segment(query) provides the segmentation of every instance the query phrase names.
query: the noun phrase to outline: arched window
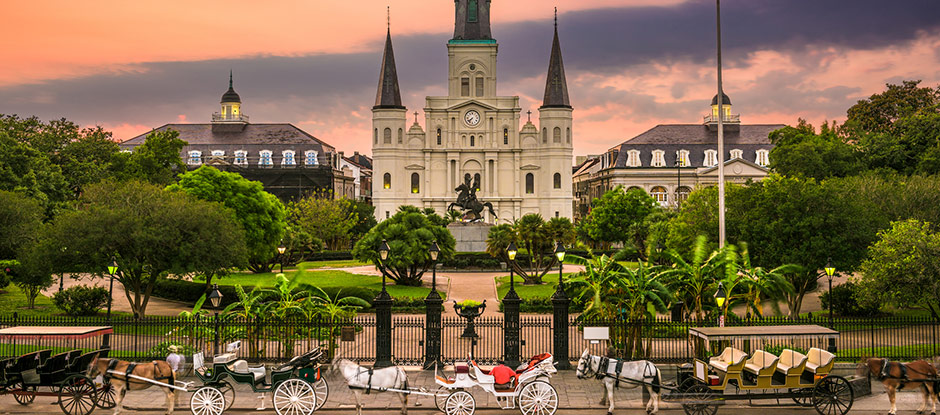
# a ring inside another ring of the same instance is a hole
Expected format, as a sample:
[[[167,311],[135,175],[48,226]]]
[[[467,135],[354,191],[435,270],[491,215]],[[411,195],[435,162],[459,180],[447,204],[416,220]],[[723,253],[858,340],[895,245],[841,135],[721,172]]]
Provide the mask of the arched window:
[[[691,191],[689,187],[683,186],[682,186],[678,188],[677,193],[677,198],[679,202],[680,203],[686,201]]]
[[[478,0],[470,0],[468,4],[467,21],[471,23],[474,23],[478,21]]]
[[[438,146],[442,145],[442,132],[441,128],[438,128],[436,132],[436,141]]]
[[[717,150],[705,150],[704,154],[705,156],[704,165],[708,167],[715,166],[718,164],[717,157]]]
[[[636,186],[632,186],[628,188],[627,191],[628,192],[637,190],[645,192],[641,187]]]
[[[378,144],[378,130],[377,127],[374,131],[374,144]]]
[[[391,177],[390,173],[385,173],[383,177],[383,185],[384,189],[390,189],[391,187]]]
[[[553,143],[561,143],[561,130],[559,127],[555,127],[553,131]]]
[[[733,149],[730,151],[730,155],[731,159],[742,159],[743,157],[743,150],[737,149]]]
[[[420,193],[420,178],[418,173],[413,173],[411,176],[411,193],[416,194]]]
[[[383,143],[386,144],[391,144],[392,142],[392,131],[389,127],[384,129],[384,134]]]
[[[571,143],[572,136],[571,135],[571,128],[569,127],[567,128],[566,129],[566,143],[569,144]]]
[[[554,189],[561,189],[561,177],[560,173],[555,173],[553,177],[553,185]]]
[[[504,145],[508,145],[509,143],[509,132],[508,128],[504,128],[503,132],[504,144]]]
[[[475,146],[475,136],[470,136],[470,145],[471,147]]]
[[[627,167],[641,167],[640,152],[639,150],[631,150],[628,152]]]
[[[768,154],[768,151],[764,149],[760,149],[762,150],[757,150],[756,155],[757,155],[756,160],[757,165],[766,166],[769,164]]]
[[[664,151],[660,150],[654,150],[652,153],[652,163],[651,163],[653,167],[665,167]]]
[[[525,193],[528,194],[533,194],[534,192],[534,175],[531,173],[527,173],[525,177]]]
[[[187,164],[192,165],[199,165],[202,163],[201,158],[201,151],[200,151],[192,150],[194,151],[189,151],[188,156]]]
[[[478,191],[480,190],[481,182],[481,176],[479,173],[475,173],[477,174],[474,174],[474,180],[473,184],[476,188],[473,190]]]
[[[664,205],[668,202],[668,197],[667,192],[665,188],[661,186],[656,186],[651,189],[650,194],[660,205]]]
[[[548,133],[547,128],[543,128],[542,133],[542,140],[543,144],[548,142]]]
[[[398,144],[403,144],[403,129],[400,128],[398,131]]]

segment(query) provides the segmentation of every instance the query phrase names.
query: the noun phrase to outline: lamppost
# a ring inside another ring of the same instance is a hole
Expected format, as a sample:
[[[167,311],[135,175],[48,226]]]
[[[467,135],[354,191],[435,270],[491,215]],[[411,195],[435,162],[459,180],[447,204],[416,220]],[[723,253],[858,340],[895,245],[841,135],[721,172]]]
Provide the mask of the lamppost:
[[[829,299],[828,303],[829,319],[828,317],[830,330],[834,327],[833,318],[833,303],[834,299],[832,295],[832,280],[835,272],[835,268],[831,265],[831,256],[827,260],[827,264],[824,269],[826,274],[828,278],[828,286]],[[830,337],[828,349],[832,353],[836,353],[835,339]]]
[[[388,260],[390,248],[386,240],[383,240],[378,247],[379,259],[379,267],[382,274],[382,290],[373,300],[373,305],[376,311],[376,360],[375,367],[388,367],[393,365],[391,358],[391,337],[392,333],[391,320],[391,313],[392,299],[388,293],[386,287],[386,274],[385,261]]]
[[[214,341],[214,355],[218,355],[219,351],[220,331],[219,313],[218,311],[223,295],[219,290],[217,284],[213,284],[212,290],[208,296],[210,303],[215,311],[214,316],[214,324],[215,328]]]
[[[519,312],[521,300],[514,288],[514,263],[517,253],[517,248],[515,242],[510,242],[507,248],[507,255],[509,260],[510,280],[510,289],[502,299],[504,318],[504,363],[508,366],[514,368],[520,364],[519,358],[520,354],[520,340],[519,336],[520,328],[520,319]]]
[[[113,287],[114,277],[118,269],[118,264],[113,256],[108,266],[108,272],[110,276],[109,293],[108,305],[107,310],[107,316],[109,320],[110,318],[113,298]]]
[[[284,254],[285,254],[287,247],[282,243],[277,247],[277,251],[279,255],[280,269],[280,273],[284,274],[283,273]]]
[[[676,161],[677,175],[677,187],[675,192],[676,196],[677,209],[681,209],[681,197],[680,193],[681,189],[681,169],[683,162],[682,154],[680,153],[677,157]]]
[[[557,368],[564,370],[570,369],[568,349],[569,337],[568,328],[568,324],[570,300],[567,296],[564,289],[563,272],[563,264],[566,252],[562,242],[557,242],[554,253],[559,263],[559,279],[555,292],[552,297],[553,309],[554,339],[554,353],[557,363]]]
[[[727,297],[726,291],[723,286],[723,283],[719,282],[717,290],[714,296],[717,305],[719,309],[719,327],[724,327],[725,325],[724,307],[726,303]]]
[[[426,348],[424,368],[429,369],[434,368],[435,364],[441,364],[441,344],[442,330],[441,313],[443,300],[436,289],[436,265],[440,253],[440,249],[436,241],[433,241],[428,251],[432,267],[432,289],[425,299],[426,313],[426,319],[425,342]]]

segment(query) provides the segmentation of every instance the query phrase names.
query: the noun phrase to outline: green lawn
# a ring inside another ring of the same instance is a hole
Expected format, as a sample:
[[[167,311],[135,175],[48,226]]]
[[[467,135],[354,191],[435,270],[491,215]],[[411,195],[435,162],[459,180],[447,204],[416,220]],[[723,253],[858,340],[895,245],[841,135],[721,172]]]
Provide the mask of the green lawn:
[[[327,261],[323,261],[303,262],[297,265],[297,268],[313,269],[332,268],[343,268],[361,266],[369,265],[370,264],[354,260],[329,260]]]
[[[549,272],[543,279],[543,284],[539,285],[523,285],[523,280],[521,276],[515,275],[515,289],[519,296],[524,299],[531,298],[550,298],[555,291],[558,280],[558,276],[557,272]],[[495,278],[497,285],[497,290],[499,298],[503,297],[509,289],[509,275]],[[566,280],[571,277],[575,273],[564,273]]]
[[[377,290],[381,289],[381,277],[355,274],[343,271],[333,270],[325,271],[308,271],[299,277],[298,283],[316,286],[321,288],[334,287],[362,287]],[[252,285],[267,287],[273,287],[276,273],[253,274],[239,273],[216,280],[219,285],[241,285],[245,286]],[[392,297],[402,297],[423,298],[431,291],[428,287],[411,287],[394,285],[390,279],[386,289]],[[296,272],[294,271],[285,271],[286,277],[291,278]]]
[[[0,291],[0,315],[12,315],[12,313],[17,312],[19,316],[46,316],[63,313],[53,305],[51,298],[45,296],[41,294],[35,299],[35,309],[27,309],[27,300],[26,295],[16,286],[11,284]]]
[[[887,356],[899,358],[921,358],[928,359],[933,356],[936,356],[940,348],[940,344],[923,344],[921,345],[895,346],[877,347],[873,349],[868,347],[851,349],[842,349],[838,351],[838,356],[843,357],[883,356]]]

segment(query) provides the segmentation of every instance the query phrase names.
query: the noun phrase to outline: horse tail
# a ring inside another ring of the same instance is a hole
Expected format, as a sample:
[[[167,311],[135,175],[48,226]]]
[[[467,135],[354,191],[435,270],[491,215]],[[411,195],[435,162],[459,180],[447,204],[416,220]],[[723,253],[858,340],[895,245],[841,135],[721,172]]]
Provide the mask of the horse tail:
[[[656,372],[652,382],[652,388],[654,392],[654,393],[659,394],[661,390],[661,386],[662,382],[661,377],[661,372],[658,368],[654,366]]]
[[[495,212],[491,203],[489,202],[487,202],[484,204],[487,208],[488,206],[489,211],[494,217],[494,219],[498,220],[498,217]]]

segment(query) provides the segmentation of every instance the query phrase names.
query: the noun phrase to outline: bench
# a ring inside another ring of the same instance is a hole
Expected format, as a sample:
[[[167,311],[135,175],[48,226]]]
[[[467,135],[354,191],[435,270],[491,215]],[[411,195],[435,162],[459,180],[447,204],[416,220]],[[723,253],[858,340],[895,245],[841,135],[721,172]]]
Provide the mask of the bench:
[[[57,354],[47,359],[41,366],[37,367],[37,372],[39,376],[39,384],[49,385],[63,381],[67,375],[67,369],[71,367],[71,362],[81,354],[81,350],[73,350]]]
[[[761,388],[770,388],[772,381],[772,374],[774,373],[779,358],[773,354],[760,350],[756,350],[753,354],[745,363],[744,367],[744,371],[755,376],[757,386]]]
[[[784,381],[786,385],[797,384],[799,383],[799,379],[805,368],[807,361],[807,356],[805,355],[790,349],[785,349],[781,354],[776,366],[776,372],[785,378]]]
[[[834,354],[818,348],[811,348],[807,354],[806,370],[816,375],[819,374],[827,374],[831,371],[834,364]]]
[[[726,347],[720,355],[709,358],[709,366],[719,371],[727,373],[741,372],[742,366],[747,358],[747,354],[740,350],[730,347]]]

